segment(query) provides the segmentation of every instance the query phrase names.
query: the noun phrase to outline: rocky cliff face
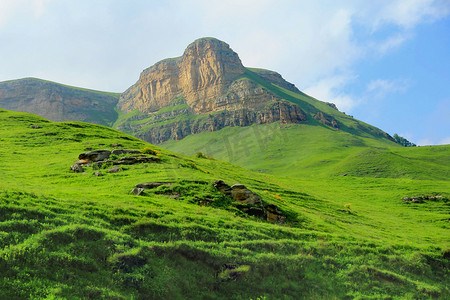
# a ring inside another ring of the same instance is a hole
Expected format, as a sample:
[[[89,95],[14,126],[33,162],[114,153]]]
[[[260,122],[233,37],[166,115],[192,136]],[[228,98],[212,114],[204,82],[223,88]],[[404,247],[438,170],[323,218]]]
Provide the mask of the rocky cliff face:
[[[141,74],[138,82],[122,94],[118,106],[120,110],[128,112],[136,109],[148,113],[155,112],[164,107],[171,101],[179,97],[183,97],[188,105],[198,114],[213,112],[218,109],[215,101],[227,92],[228,85],[239,76],[244,74],[245,70],[237,54],[231,50],[228,44],[215,39],[206,38],[198,40],[189,45],[182,56],[178,58],[164,60],[145,70]]]
[[[170,112],[170,117],[175,117],[173,122],[158,122],[156,119],[150,128],[147,123],[135,124],[131,125],[127,123],[122,124],[119,129],[125,131],[135,131],[134,135],[139,138],[154,144],[161,143],[171,139],[180,140],[189,135],[199,133],[205,131],[216,131],[228,126],[232,127],[237,126],[249,126],[253,124],[267,124],[279,121],[281,124],[294,123],[298,123],[307,120],[307,117],[299,107],[286,101],[279,101],[273,103],[264,109],[257,111],[246,108],[235,110],[223,110],[215,113],[196,116],[187,114],[186,111],[178,113],[175,111]],[[175,118],[183,115],[189,117],[178,119]]]
[[[0,107],[5,109],[33,113],[54,121],[82,121],[106,125],[111,125],[117,117],[114,107],[118,101],[116,97],[106,93],[74,88],[52,82],[31,78],[17,80],[4,82],[0,82]]]
[[[171,139],[181,139],[188,135],[206,131],[219,130],[227,126],[248,126],[254,124],[264,124],[279,121],[283,123],[297,123],[307,119],[306,115],[298,105],[284,101],[278,96],[248,77],[249,72],[260,79],[299,93],[297,88],[283,79],[278,73],[272,71],[257,69],[246,69],[242,64],[237,54],[224,42],[211,38],[198,39],[188,46],[181,57],[161,61],[142,72],[138,81],[121,95],[118,106],[121,111],[128,113],[136,110],[140,113],[138,117],[133,116],[134,120],[146,118],[147,122],[125,122],[118,124],[115,128],[131,132],[136,136],[152,143],[159,143]],[[181,100],[185,104],[183,110],[170,108]]]

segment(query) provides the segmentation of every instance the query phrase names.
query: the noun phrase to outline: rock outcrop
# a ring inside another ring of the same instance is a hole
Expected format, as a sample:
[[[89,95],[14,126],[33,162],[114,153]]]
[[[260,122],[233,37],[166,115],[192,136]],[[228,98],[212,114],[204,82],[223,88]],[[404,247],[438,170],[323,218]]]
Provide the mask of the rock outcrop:
[[[79,159],[75,164],[70,167],[73,172],[78,173],[84,172],[83,166],[90,167],[97,169],[106,166],[133,165],[135,164],[159,162],[160,158],[156,156],[143,154],[140,150],[117,149],[112,151],[108,150],[97,150],[86,152],[79,154],[78,159]],[[113,167],[106,172],[111,173],[116,173],[122,170],[120,167]],[[96,172],[93,174],[100,177],[99,173]],[[130,154],[129,157],[125,155]]]
[[[105,125],[110,125],[118,118],[114,108],[118,101],[114,95],[97,91],[75,88],[52,82],[33,78],[26,78],[10,81],[0,82],[0,107],[5,109],[32,113],[37,114],[47,119],[58,122],[61,121],[81,121]]]
[[[128,112],[136,109],[148,113],[155,112],[169,104],[169,102],[179,97],[185,98],[188,105],[197,113],[208,113],[216,110],[214,101],[226,93],[229,84],[246,71],[237,55],[226,43],[210,38],[197,40],[188,46],[181,57],[173,59],[166,59],[143,71],[137,83],[131,87],[121,95],[118,105],[119,109]]]
[[[265,81],[269,87],[274,84],[292,91],[299,92],[294,85],[286,81],[276,72],[258,69],[248,69],[243,66],[237,54],[224,42],[211,38],[198,39],[188,46],[181,57],[161,61],[142,72],[138,81],[121,95],[117,108],[125,112],[138,111],[125,122],[117,125],[117,129],[133,133],[136,136],[152,143],[160,143],[170,139],[181,139],[188,135],[206,131],[215,131],[227,126],[248,126],[254,124],[265,124],[274,122],[289,123],[297,123],[306,120],[307,116],[298,105],[284,100],[257,81]],[[130,122],[138,120],[142,122]]]
[[[224,195],[233,199],[239,203],[236,207],[245,213],[273,223],[286,223],[286,217],[280,209],[276,205],[272,204],[267,204],[262,201],[261,197],[246,188],[246,186],[241,184],[235,184],[232,186],[227,185],[223,180],[218,180],[214,182],[214,187]]]
[[[253,124],[267,124],[279,121],[281,124],[298,123],[307,120],[307,116],[297,105],[284,101],[278,101],[269,105],[264,109],[257,111],[245,108],[238,110],[225,110],[218,112],[213,115],[209,114],[186,119],[175,122],[165,123],[160,124],[156,123],[151,127],[141,130],[145,124],[126,125],[121,128],[124,130],[132,130],[136,131],[135,136],[139,138],[154,144],[161,143],[170,139],[179,140],[189,135],[199,133],[205,131],[216,131],[228,126],[232,127],[237,126],[249,126]]]
[[[330,116],[325,114],[322,112],[317,112],[315,116],[314,115],[314,119],[318,121],[324,125],[329,126],[333,128],[339,128],[339,124],[338,124],[337,120]]]

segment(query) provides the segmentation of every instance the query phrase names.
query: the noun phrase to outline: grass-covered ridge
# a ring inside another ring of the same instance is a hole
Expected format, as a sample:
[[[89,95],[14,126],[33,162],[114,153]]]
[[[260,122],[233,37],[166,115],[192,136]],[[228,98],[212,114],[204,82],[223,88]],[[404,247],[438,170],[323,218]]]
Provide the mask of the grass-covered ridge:
[[[449,180],[419,180],[408,178],[384,178],[345,176],[316,178],[275,177],[256,173],[202,155],[186,156],[167,151],[106,127],[78,122],[53,123],[31,114],[0,110],[0,299],[42,298],[173,299],[255,299],[264,297],[268,299],[393,298],[449,298]],[[107,167],[100,169],[104,176],[95,176],[93,167],[85,167],[84,173],[72,173],[69,167],[77,160],[78,154],[90,149],[153,149],[160,160],[154,163],[123,166],[120,173],[106,173]],[[289,217],[286,224],[275,224],[243,214],[211,186],[219,178],[230,184],[243,183],[266,202],[278,205]],[[142,182],[170,182],[172,186],[161,186],[154,190],[146,190],[142,197],[128,194],[134,185]],[[422,194],[443,196],[436,200],[419,203],[402,202],[402,197]],[[420,160],[429,156],[426,152],[408,152],[409,157]],[[199,200],[206,199],[215,204],[202,206]]]

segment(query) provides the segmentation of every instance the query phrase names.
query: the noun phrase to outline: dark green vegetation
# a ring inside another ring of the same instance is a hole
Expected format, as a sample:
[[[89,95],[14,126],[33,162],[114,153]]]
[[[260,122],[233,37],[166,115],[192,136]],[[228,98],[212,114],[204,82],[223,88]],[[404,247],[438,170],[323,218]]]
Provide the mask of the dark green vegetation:
[[[356,138],[345,132],[338,133],[342,149],[349,141],[348,161],[336,159],[329,167],[322,160],[332,160],[326,152],[327,144],[317,145],[312,140],[310,149],[320,149],[317,159],[311,154],[311,176],[293,178],[254,173],[204,155],[188,156],[172,153],[106,127],[78,122],[53,123],[31,114],[0,110],[0,299],[48,298],[169,299],[252,299],[409,298],[450,298],[449,197],[448,165],[450,148],[446,146],[425,148],[374,147],[369,152],[361,143],[379,143],[372,139]],[[115,147],[138,149],[159,157],[160,162],[126,166],[118,173],[107,173],[105,169],[99,169],[105,176],[95,176],[93,167],[85,167],[85,173],[72,173],[69,168],[86,149],[111,149]],[[288,217],[286,224],[274,224],[248,216],[236,209],[235,203],[215,190],[212,183],[219,178],[229,184],[242,183],[268,203],[276,204]],[[152,190],[145,190],[143,197],[128,194],[134,185],[143,182],[171,182]],[[368,171],[357,158],[360,153],[366,153],[374,163],[388,159],[379,169]],[[421,203],[403,202],[401,198],[422,195],[443,195]],[[342,163],[349,176],[326,176],[343,168]],[[404,160],[414,162],[415,168],[399,173],[405,165]],[[198,204],[206,198],[210,204],[205,206]],[[313,126],[321,135],[324,127]]]
[[[393,139],[399,144],[405,147],[416,147],[417,145],[409,141],[405,138],[398,135],[399,134],[394,134]]]

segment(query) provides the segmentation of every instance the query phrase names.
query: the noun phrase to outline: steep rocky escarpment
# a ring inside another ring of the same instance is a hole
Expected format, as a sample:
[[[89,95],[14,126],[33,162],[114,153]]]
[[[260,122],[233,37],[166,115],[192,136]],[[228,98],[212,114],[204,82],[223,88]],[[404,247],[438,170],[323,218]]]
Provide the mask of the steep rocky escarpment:
[[[290,103],[286,101],[279,101],[271,104],[262,110],[256,111],[246,108],[235,110],[225,110],[217,112],[213,114],[199,115],[185,114],[177,115],[173,118],[169,118],[153,122],[149,127],[148,123],[134,124],[125,123],[118,127],[125,131],[133,131],[135,136],[151,143],[156,144],[172,139],[176,140],[180,140],[189,135],[199,133],[205,131],[216,131],[228,126],[232,127],[237,126],[249,126],[253,124],[267,124],[279,121],[281,124],[294,123],[298,123],[307,120],[306,114],[300,109],[298,105]]]
[[[161,61],[141,73],[139,80],[122,94],[117,107],[127,115],[124,120],[115,124],[115,128],[129,132],[140,138],[153,143],[160,143],[170,139],[181,139],[188,135],[206,131],[219,130],[227,126],[248,126],[254,124],[265,124],[278,121],[285,123],[298,123],[307,119],[305,112],[297,105],[286,101],[249,77],[248,73],[269,84],[274,84],[295,92],[300,92],[293,84],[287,82],[276,72],[259,69],[246,69],[242,64],[237,54],[224,42],[211,38],[202,38],[189,45],[181,57]]]
[[[81,121],[106,125],[111,125],[117,117],[114,107],[118,100],[115,94],[89,90],[71,87],[52,82],[31,78],[17,80],[0,82],[0,107],[5,109],[33,113],[54,121]]]
[[[227,92],[227,88],[230,83],[246,71],[237,54],[225,43],[215,39],[207,38],[198,40],[189,45],[180,58],[163,60],[142,72],[137,83],[131,87],[121,95],[118,105],[119,109],[128,112],[136,109],[148,113],[155,112],[164,107],[171,101],[179,96],[185,98],[187,103],[197,113],[207,113],[217,110],[214,104],[215,100]]]

